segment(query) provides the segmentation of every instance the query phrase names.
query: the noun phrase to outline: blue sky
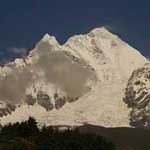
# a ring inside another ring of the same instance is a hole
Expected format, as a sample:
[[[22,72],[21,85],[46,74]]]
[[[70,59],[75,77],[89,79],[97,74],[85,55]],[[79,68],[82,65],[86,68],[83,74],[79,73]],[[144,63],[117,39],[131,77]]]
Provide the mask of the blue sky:
[[[4,62],[8,60],[12,60],[16,57],[22,57],[24,53],[23,54],[18,52],[19,47],[22,51],[25,48],[29,50],[33,48],[34,46],[46,32],[47,33],[54,35],[60,43],[64,43],[69,37],[75,34],[85,33],[96,27],[102,26],[106,26],[113,32],[117,34],[124,40],[134,47],[140,50],[141,53],[146,56],[150,56],[150,1],[140,0],[141,1],[135,0],[23,0],[1,0],[0,3],[0,62]]]

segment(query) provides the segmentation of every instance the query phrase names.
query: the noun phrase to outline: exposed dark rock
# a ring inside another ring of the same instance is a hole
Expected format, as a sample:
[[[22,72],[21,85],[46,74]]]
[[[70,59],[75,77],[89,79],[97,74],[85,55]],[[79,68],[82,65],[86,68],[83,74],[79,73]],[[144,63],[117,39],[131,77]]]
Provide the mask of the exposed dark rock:
[[[34,105],[36,102],[36,98],[35,98],[31,95],[27,95],[26,98],[25,102],[29,105]]]
[[[149,87],[150,77],[150,67],[145,66],[141,68],[134,71],[131,76],[128,82],[127,87],[125,93],[124,102],[128,104],[128,107],[132,108],[132,110],[130,114],[130,123],[132,126],[139,127],[145,127],[150,128],[150,91]]]
[[[66,101],[66,98],[65,97],[61,98],[62,97],[57,97],[55,100],[55,107],[56,109],[60,109],[61,107],[65,105]]]
[[[5,102],[1,103],[0,103],[2,106],[0,109],[0,117],[2,117],[12,113],[14,110],[15,112],[16,106],[15,105],[8,103],[3,103]]]
[[[12,112],[13,111],[15,111],[16,107],[15,105],[8,103],[7,105],[8,109]]]
[[[42,106],[48,111],[52,110],[54,107],[49,96],[46,94],[45,94],[41,91],[39,91],[37,95],[37,103]]]
[[[135,85],[139,85],[141,82],[140,81],[136,81],[135,84]]]
[[[78,99],[78,97],[71,97],[67,96],[67,102],[71,103],[77,101]]]

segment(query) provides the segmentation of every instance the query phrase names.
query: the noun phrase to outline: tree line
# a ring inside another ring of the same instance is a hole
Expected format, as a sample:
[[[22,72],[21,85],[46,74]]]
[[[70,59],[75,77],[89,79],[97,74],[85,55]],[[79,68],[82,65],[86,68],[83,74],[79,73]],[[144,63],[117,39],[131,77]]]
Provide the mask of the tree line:
[[[94,134],[84,133],[79,132],[78,128],[74,129],[59,130],[59,128],[53,127],[46,127],[44,126],[40,129],[38,128],[36,120],[34,118],[30,117],[28,120],[20,123],[18,122],[13,124],[9,124],[4,126],[1,126],[0,137],[0,150],[115,150],[115,146],[114,144],[103,137]]]

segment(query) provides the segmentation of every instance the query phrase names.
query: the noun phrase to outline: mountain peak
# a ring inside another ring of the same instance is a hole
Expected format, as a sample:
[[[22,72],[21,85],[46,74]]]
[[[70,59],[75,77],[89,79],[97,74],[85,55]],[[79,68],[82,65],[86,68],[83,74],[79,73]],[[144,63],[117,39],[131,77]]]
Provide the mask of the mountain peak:
[[[113,38],[118,37],[116,35],[112,33],[105,27],[98,27],[94,29],[89,32],[88,35],[93,36],[94,35],[95,36],[99,36],[103,38]]]
[[[55,37],[47,33],[43,36],[42,41],[44,41],[55,40],[56,41]]]
[[[52,36],[50,34],[46,33],[43,37],[42,40],[47,40],[51,39]]]
[[[59,44],[55,37],[50,35],[51,34],[46,33],[43,37],[40,42],[47,42],[51,45],[59,45]]]
[[[93,31],[98,31],[109,32],[107,28],[103,26],[102,27],[98,27],[92,30]]]

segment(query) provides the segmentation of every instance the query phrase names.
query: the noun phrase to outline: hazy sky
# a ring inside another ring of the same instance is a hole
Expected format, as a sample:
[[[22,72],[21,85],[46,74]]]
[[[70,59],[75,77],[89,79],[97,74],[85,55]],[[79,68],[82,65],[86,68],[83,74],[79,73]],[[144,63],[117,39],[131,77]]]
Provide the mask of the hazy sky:
[[[85,33],[96,27],[101,26],[107,26],[112,32],[116,33],[124,40],[134,47],[138,49],[146,56],[150,56],[150,1],[142,0],[1,0],[0,3],[0,62],[5,61],[9,59],[13,59],[17,56],[23,56],[25,53],[25,49],[32,49],[36,43],[47,32],[55,36],[60,43],[64,42],[72,35],[76,34]],[[17,48],[21,48],[22,53],[20,53],[20,49]]]

